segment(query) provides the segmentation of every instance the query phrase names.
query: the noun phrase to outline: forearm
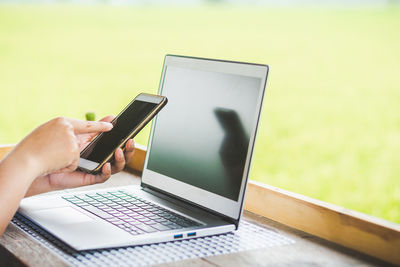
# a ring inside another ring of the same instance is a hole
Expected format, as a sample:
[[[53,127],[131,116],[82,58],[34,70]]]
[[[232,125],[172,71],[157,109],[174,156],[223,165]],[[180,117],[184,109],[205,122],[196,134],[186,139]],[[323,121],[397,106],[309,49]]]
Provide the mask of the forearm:
[[[2,234],[17,210],[21,200],[25,195],[30,185],[37,175],[35,165],[32,158],[20,155],[18,149],[13,151],[4,159],[0,163],[0,234]]]

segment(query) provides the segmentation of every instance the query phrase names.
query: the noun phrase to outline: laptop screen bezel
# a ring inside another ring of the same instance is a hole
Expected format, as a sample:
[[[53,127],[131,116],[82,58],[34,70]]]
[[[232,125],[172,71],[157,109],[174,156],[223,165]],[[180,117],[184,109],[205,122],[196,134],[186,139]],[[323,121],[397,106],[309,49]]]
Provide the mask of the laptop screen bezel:
[[[141,185],[144,187],[150,187],[191,203],[206,209],[228,217],[236,221],[240,218],[245,197],[245,193],[250,169],[251,161],[263,99],[265,91],[267,77],[269,69],[267,65],[256,64],[228,61],[170,55],[166,55],[164,62],[158,94],[163,95],[163,87],[166,73],[169,66],[188,68],[203,71],[211,71],[260,78],[260,86],[256,106],[257,112],[251,127],[248,150],[238,200],[235,201],[219,195],[191,185],[151,170],[147,168],[150,153],[146,154],[142,176]],[[157,116],[152,125],[148,146],[148,152],[150,152],[155,128],[157,124]]]

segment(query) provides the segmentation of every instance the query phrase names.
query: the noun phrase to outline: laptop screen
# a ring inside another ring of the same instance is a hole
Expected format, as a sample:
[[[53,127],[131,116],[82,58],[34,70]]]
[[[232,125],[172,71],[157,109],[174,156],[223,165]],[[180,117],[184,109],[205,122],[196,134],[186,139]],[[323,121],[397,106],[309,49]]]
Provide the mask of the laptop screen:
[[[259,94],[261,79],[257,78],[230,74],[189,69],[171,66],[166,69],[166,78],[164,82],[162,94],[168,98],[168,104],[158,116],[157,125],[155,126],[147,168],[177,180],[203,189],[233,200],[238,200],[239,193],[248,149],[250,130],[257,111],[255,103]]]
[[[233,201],[238,202],[242,191],[243,179],[247,179],[249,156],[251,154],[255,128],[258,120],[260,109],[260,99],[264,89],[265,77],[258,77],[221,70],[214,71],[210,68],[195,65],[165,64],[160,93],[168,98],[168,103],[158,115],[153,127],[149,147],[146,170],[170,178],[164,180],[167,184],[170,179],[178,181],[180,185],[188,185]]]

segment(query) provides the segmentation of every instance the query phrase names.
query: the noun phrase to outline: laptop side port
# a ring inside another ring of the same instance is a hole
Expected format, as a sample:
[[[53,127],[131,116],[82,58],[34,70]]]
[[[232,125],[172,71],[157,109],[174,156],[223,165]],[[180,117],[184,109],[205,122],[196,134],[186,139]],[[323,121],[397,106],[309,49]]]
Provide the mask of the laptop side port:
[[[183,237],[183,234],[175,234],[174,237],[174,239],[178,239]]]
[[[196,236],[196,232],[191,232],[187,234],[187,237],[192,237]]]

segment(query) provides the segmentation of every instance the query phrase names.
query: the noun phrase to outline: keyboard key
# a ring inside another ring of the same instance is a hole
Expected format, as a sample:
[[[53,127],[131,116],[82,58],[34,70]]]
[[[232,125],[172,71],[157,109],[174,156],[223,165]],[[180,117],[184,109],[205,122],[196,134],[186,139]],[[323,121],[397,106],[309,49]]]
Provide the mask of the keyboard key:
[[[172,229],[173,228],[170,228],[164,225],[160,224],[155,224],[150,226],[154,227],[152,228],[155,228],[160,231],[164,231]]]
[[[66,200],[73,199],[77,199],[77,197],[75,196],[62,196],[63,199],[68,199]]]
[[[107,205],[114,208],[115,209],[120,209],[124,208],[124,207],[118,204],[114,203],[114,204]]]
[[[90,200],[92,201],[86,201],[86,203],[88,203],[92,205],[96,204],[100,204],[101,203],[95,200]]]
[[[124,195],[123,196],[119,196],[120,199],[125,199],[123,200],[131,198],[130,196]]]
[[[110,214],[113,214],[115,217],[115,214],[120,214],[120,212],[114,209],[110,208],[107,210],[103,210]]]
[[[132,218],[127,218],[129,219],[122,219],[126,222],[132,222],[136,220]]]
[[[94,200],[92,198],[84,196],[79,196],[77,197],[83,201],[89,201]]]
[[[154,214],[144,211],[139,211],[141,212],[137,212],[137,213],[142,215],[143,216],[147,217],[152,215]]]
[[[107,207],[105,208],[102,209],[102,210],[108,213],[110,213],[114,212],[114,213],[119,211],[115,211],[113,208]]]
[[[136,208],[128,208],[131,210],[137,212],[142,211],[144,210],[138,207],[134,207]]]
[[[176,224],[170,224],[165,226],[169,227],[173,229],[177,229],[182,228],[180,225]]]
[[[146,210],[150,212],[158,211],[159,210],[155,207],[153,207]]]
[[[95,207],[91,206],[86,206],[82,207],[82,208],[104,219],[113,218],[113,216]]]
[[[81,204],[85,203],[85,202],[79,199],[70,199],[67,201],[69,201],[74,204]]]
[[[112,192],[110,193],[114,196],[120,197],[123,196],[127,196],[126,195],[122,193]]]
[[[125,224],[125,222],[121,220],[116,221],[112,222],[112,224],[117,225],[121,225]]]
[[[130,217],[137,219],[135,220],[139,220],[142,219],[147,218],[139,214],[136,214]]]
[[[113,218],[115,217],[107,219],[106,218],[107,221],[113,223],[111,222],[115,222],[122,221],[117,218]]]
[[[79,204],[73,203],[76,205],[80,207],[87,206],[91,205],[87,203],[80,203],[82,204],[77,203]]]
[[[95,197],[99,195],[96,193],[89,193],[85,195],[89,197]]]
[[[112,197],[112,194],[108,193],[96,193],[99,195],[105,197]]]
[[[106,205],[102,204],[98,205],[95,205],[96,207],[103,210],[108,208]]]
[[[145,224],[141,224],[139,225],[134,225],[138,228],[144,231],[150,233],[155,232],[158,230],[154,228],[152,228],[152,227]]]
[[[152,213],[157,215],[162,216],[160,215],[164,213],[164,212],[160,210],[155,210],[157,211],[152,211]]]
[[[129,212],[130,210],[124,207],[122,208],[117,208],[117,210],[124,213],[125,212]]]

